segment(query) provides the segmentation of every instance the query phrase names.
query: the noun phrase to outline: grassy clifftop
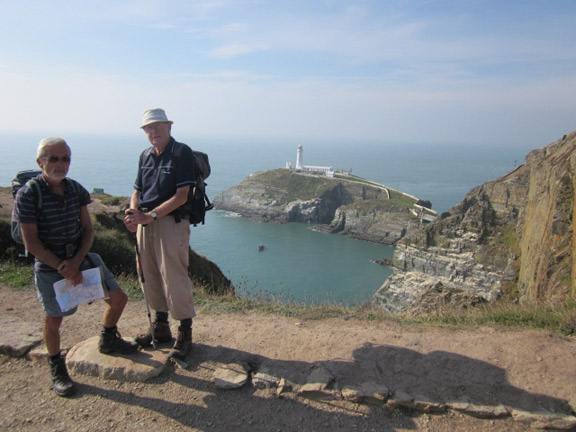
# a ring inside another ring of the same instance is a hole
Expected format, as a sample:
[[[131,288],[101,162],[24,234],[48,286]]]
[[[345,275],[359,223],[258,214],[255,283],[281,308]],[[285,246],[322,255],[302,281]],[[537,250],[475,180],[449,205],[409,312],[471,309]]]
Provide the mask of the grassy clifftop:
[[[414,197],[362,178],[348,175],[344,176],[337,175],[331,178],[319,173],[309,173],[286,169],[275,169],[254,173],[237,186],[235,186],[253,197],[272,198],[279,204],[286,205],[295,200],[311,200],[322,196],[337,185],[342,185],[349,194],[352,201],[379,201],[410,208],[417,202],[418,198]]]

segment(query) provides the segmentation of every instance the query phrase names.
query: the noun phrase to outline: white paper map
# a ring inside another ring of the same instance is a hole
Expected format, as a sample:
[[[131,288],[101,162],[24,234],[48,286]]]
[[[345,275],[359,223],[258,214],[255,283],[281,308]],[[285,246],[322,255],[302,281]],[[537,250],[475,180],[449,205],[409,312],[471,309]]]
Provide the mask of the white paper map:
[[[67,311],[82,303],[87,303],[99,299],[106,298],[102,284],[100,268],[95,268],[82,271],[83,279],[83,283],[74,286],[67,278],[54,283],[54,287],[56,295],[56,299],[62,311]]]

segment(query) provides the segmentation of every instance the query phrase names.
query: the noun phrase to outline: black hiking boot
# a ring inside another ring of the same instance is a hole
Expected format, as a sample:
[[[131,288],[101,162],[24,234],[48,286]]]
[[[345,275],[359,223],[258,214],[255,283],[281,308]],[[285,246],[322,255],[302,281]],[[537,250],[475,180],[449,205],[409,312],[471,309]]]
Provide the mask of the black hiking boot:
[[[132,342],[122,339],[120,333],[116,330],[111,332],[102,331],[100,338],[99,345],[99,349],[100,353],[107,354],[116,353],[125,354],[129,354],[133,353],[138,350],[138,343]]]
[[[170,356],[180,360],[184,360],[192,348],[192,329],[179,327],[177,339],[171,351]]]
[[[51,371],[52,387],[55,392],[58,396],[67,397],[73,395],[75,391],[74,384],[69,375],[66,366],[64,357],[60,357],[56,360],[49,360],[50,369]]]
[[[152,329],[156,343],[164,343],[172,341],[172,336],[169,324],[167,321],[155,321],[152,326]],[[153,338],[150,329],[147,333],[140,335],[135,338],[137,344],[143,348],[151,346]]]

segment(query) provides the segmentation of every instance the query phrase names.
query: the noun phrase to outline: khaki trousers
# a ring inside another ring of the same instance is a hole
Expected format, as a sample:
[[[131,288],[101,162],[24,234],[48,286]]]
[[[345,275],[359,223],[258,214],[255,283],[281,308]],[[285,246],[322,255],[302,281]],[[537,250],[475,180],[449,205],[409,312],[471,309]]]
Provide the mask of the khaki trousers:
[[[193,298],[192,282],[188,274],[189,260],[189,247],[190,225],[186,219],[177,224],[173,216],[166,216],[151,223],[146,226],[138,225],[137,238],[141,259],[144,282],[142,287],[149,305],[154,311],[169,312],[173,319],[180,320],[195,317],[195,312]]]

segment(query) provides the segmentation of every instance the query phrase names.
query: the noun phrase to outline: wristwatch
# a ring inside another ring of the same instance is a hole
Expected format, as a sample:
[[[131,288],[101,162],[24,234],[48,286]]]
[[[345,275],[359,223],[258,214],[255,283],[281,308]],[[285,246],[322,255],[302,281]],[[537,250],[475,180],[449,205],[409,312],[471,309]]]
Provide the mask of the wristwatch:
[[[154,211],[152,211],[149,213],[151,217],[155,220],[156,220],[158,216],[156,212],[157,211],[152,210]]]

